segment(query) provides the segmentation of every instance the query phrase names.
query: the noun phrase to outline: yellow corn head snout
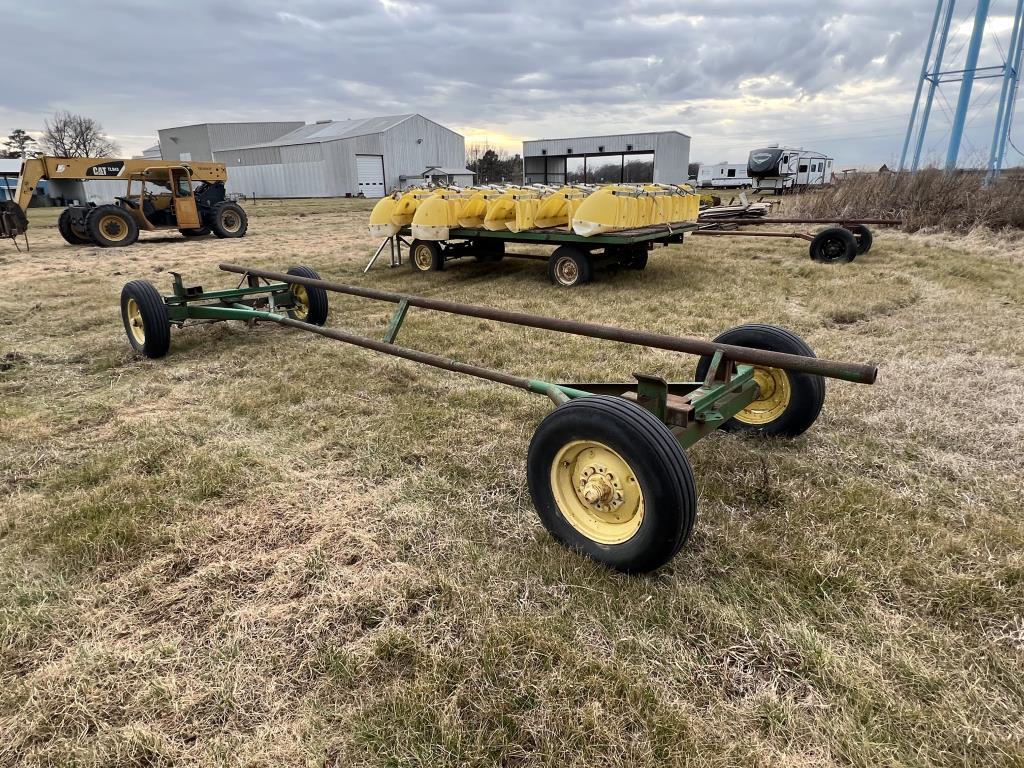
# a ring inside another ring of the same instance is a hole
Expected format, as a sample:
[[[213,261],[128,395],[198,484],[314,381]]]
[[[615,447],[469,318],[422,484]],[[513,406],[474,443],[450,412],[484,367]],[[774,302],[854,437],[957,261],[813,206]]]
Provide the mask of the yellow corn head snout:
[[[382,199],[371,212],[370,233],[376,236],[391,236],[405,226],[411,226],[413,237],[422,240],[447,240],[453,228],[482,228],[493,231],[521,232],[538,228],[564,228],[585,237],[608,232],[697,221],[700,197],[687,185],[637,184],[619,184],[599,187],[510,187],[414,189]]]

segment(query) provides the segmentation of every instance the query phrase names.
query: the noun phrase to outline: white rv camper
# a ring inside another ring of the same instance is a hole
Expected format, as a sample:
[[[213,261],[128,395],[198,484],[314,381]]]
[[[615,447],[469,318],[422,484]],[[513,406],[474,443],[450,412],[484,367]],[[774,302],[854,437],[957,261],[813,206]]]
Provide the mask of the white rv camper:
[[[749,187],[752,183],[747,172],[747,164],[721,164],[719,165],[701,165],[698,170],[697,183],[700,187],[726,188],[733,187]]]
[[[831,184],[833,180],[833,170],[834,160],[823,153],[801,149],[772,146],[752,151],[749,157],[747,171],[756,191],[770,191],[779,192],[798,187],[818,187]]]

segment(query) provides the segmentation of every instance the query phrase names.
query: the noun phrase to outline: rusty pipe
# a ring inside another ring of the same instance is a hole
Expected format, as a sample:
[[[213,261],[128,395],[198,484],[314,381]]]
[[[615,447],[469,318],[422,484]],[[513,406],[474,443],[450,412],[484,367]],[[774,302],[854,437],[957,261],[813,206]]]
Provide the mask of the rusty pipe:
[[[697,339],[623,329],[617,327],[528,314],[494,308],[402,294],[316,279],[222,262],[218,268],[230,273],[247,274],[273,281],[317,287],[333,292],[393,303],[407,302],[409,306],[499,322],[672,351],[708,356],[720,351],[733,362],[783,369],[865,384],[875,383],[878,368],[871,364],[848,363],[713,342]]]

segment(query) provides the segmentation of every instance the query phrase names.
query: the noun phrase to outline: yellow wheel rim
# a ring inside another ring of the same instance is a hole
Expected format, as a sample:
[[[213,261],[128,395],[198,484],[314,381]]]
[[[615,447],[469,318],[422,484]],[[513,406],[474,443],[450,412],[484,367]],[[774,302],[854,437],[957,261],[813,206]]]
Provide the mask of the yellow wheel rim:
[[[788,374],[783,369],[755,367],[754,379],[758,386],[758,397],[735,416],[736,420],[744,424],[761,426],[780,418],[790,403],[792,395],[792,390]]]
[[[126,309],[129,331],[132,337],[140,346],[145,344],[145,330],[141,310],[135,299],[130,298],[127,303]]]
[[[433,265],[433,253],[429,247],[421,244],[416,247],[413,257],[417,268],[423,271],[427,271],[431,269]]]
[[[99,222],[99,231],[111,241],[119,241],[125,239],[128,233],[128,227],[124,220],[120,217],[115,215],[106,215],[101,218]]]
[[[233,233],[238,231],[241,226],[241,218],[233,211],[229,210],[223,212],[221,216],[221,226],[225,231]]]
[[[576,530],[591,540],[606,545],[620,544],[632,538],[640,528],[644,514],[644,497],[635,473],[628,463],[616,452],[607,446],[593,441],[574,441],[565,445],[554,458],[551,469],[551,482],[554,498],[563,516]]]
[[[309,301],[308,292],[306,286],[294,284],[291,286],[294,302],[294,307],[292,312],[296,320],[304,320],[308,317],[309,311]]]

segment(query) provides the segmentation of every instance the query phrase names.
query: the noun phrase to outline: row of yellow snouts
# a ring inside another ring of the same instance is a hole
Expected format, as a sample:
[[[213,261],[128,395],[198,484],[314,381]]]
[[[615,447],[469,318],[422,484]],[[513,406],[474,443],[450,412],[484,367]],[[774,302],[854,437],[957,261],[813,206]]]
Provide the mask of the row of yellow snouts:
[[[689,186],[646,185],[611,185],[597,188],[568,186],[557,189],[529,187],[413,189],[381,199],[370,214],[370,234],[377,237],[389,237],[410,225],[414,239],[448,240],[450,229],[459,227],[518,232],[530,229],[560,227],[588,236],[610,231],[696,220],[700,199]]]

